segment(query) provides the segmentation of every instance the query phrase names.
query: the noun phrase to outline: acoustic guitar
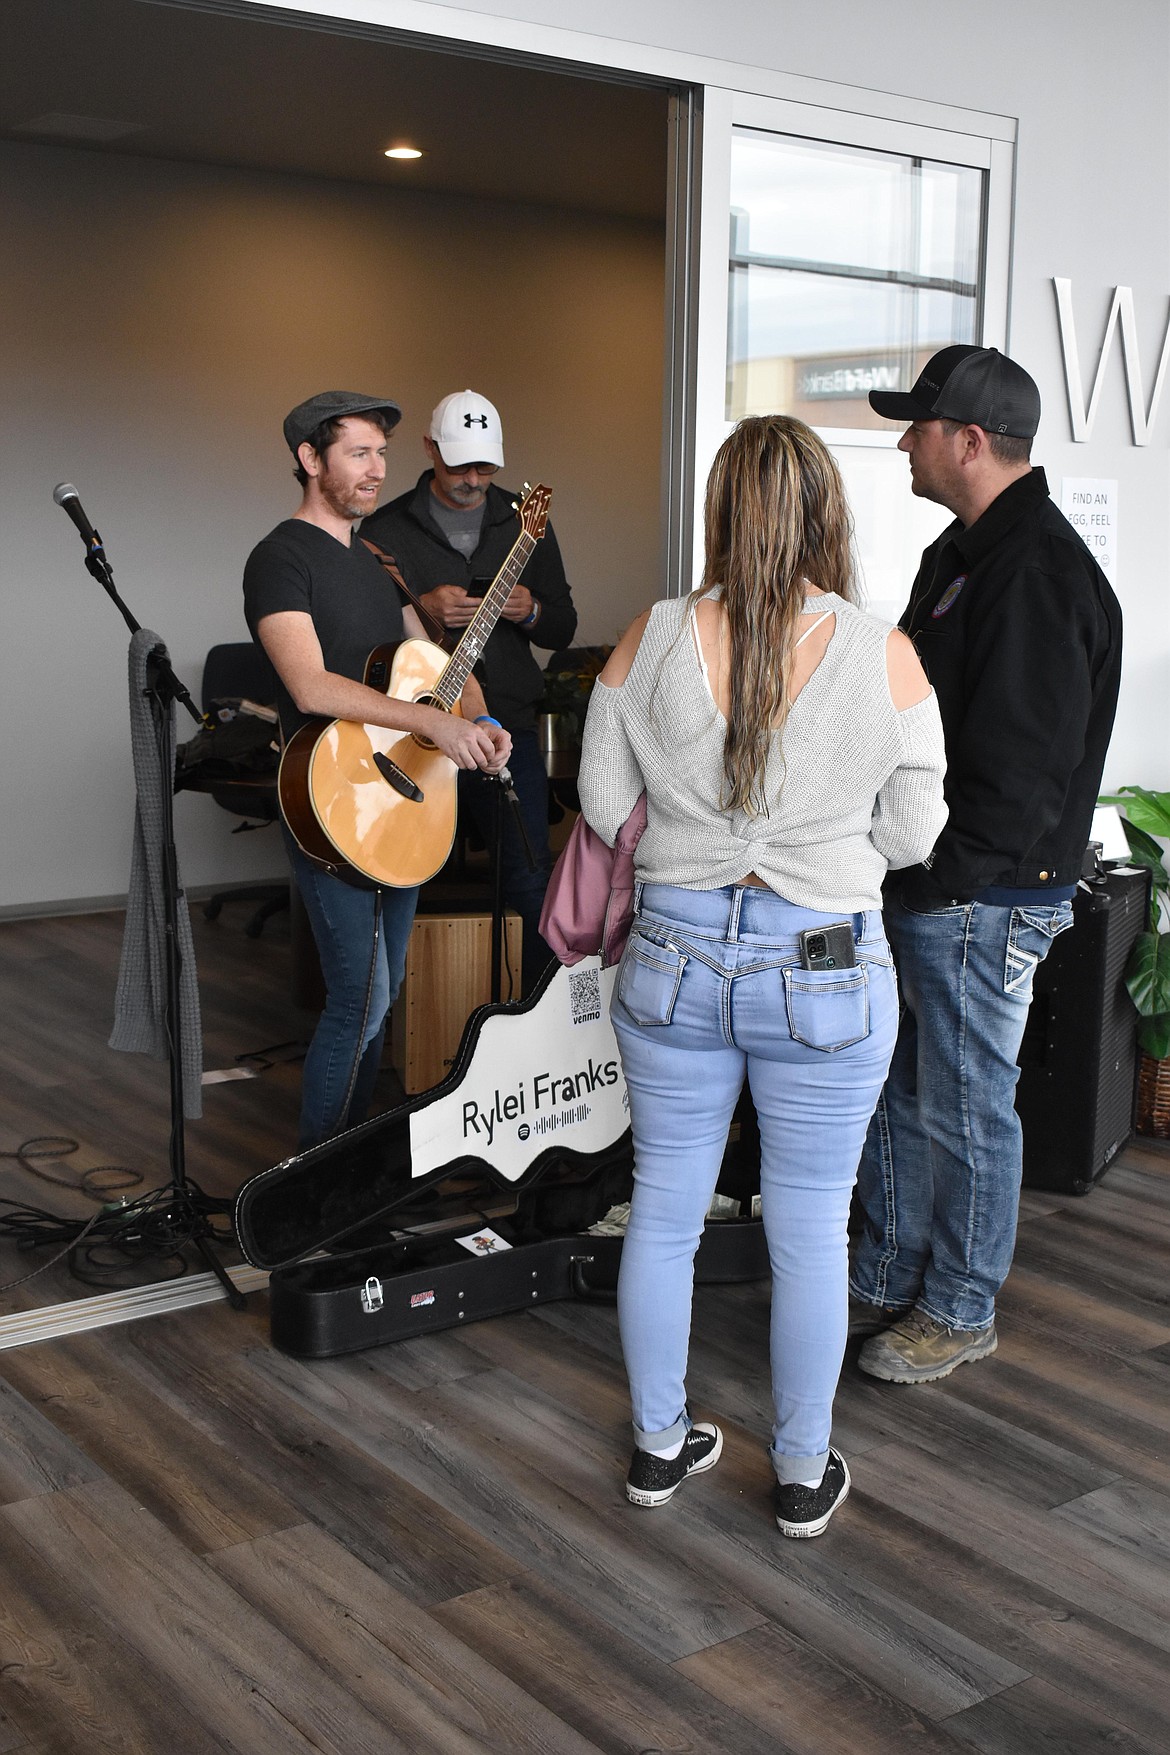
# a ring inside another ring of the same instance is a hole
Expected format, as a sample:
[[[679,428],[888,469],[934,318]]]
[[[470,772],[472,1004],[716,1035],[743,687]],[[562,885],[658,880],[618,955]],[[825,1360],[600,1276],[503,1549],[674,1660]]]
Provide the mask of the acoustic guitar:
[[[413,887],[432,877],[445,863],[453,843],[457,816],[457,767],[446,754],[415,734],[362,723],[317,718],[298,729],[284,750],[278,776],[278,795],[285,820],[305,856],[325,870],[359,885]],[[521,531],[452,655],[428,640],[413,638],[374,649],[368,660],[363,681],[394,699],[430,705],[458,715],[463,688],[547,524],[550,489],[540,484],[527,490],[517,509]]]

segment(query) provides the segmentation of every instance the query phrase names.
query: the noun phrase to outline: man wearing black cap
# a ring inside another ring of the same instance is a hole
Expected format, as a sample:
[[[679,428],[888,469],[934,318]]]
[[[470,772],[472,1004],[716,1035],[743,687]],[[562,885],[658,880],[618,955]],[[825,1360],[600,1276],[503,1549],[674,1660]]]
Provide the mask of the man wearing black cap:
[[[384,478],[386,439],[400,418],[400,408],[388,399],[332,390],[297,406],[283,424],[302,490],[302,505],[252,550],[243,576],[247,624],[275,667],[281,730],[286,740],[311,717],[341,718],[425,735],[460,768],[499,772],[510,752],[510,738],[488,716],[479,684],[469,680],[462,699],[463,717],[388,697],[361,682],[371,649],[424,631],[413,609],[404,606],[383,568],[354,536],[354,524],[374,508]],[[285,826],[286,845],[319,951],[328,998],[304,1064],[300,1144],[303,1149],[364,1118],[377,1076],[387,1015],[400,984],[417,895],[416,889],[360,890],[310,863]]]
[[[902,988],[903,1012],[893,1063],[863,1154],[857,1187],[865,1218],[851,1277],[850,1332],[869,1335],[858,1362],[867,1373],[899,1384],[932,1381],[996,1350],[995,1298],[1013,1259],[1023,1141],[1014,1106],[1017,1062],[1036,966],[1068,925],[1116,707],[1121,664],[1121,616],[1114,593],[1087,548],[1050,499],[1044,472],[1028,461],[1040,414],[1039,390],[1024,369],[993,349],[952,345],[931,358],[909,393],[870,392],[877,413],[911,423],[898,444],[910,459],[912,491],[954,512],[955,520],[925,552],[900,627],[912,637],[937,696],[946,736],[948,821],[928,862],[890,877],[885,918]]]

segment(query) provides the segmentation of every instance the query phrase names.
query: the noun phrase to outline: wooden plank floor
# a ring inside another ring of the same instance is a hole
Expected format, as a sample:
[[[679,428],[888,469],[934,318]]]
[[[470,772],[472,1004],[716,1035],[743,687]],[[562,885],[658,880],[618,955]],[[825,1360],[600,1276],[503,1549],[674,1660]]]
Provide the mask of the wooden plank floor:
[[[131,1197],[165,1183],[169,1175],[169,1075],[166,1063],[108,1049],[124,920],[120,912],[0,924],[0,1151],[10,1152],[31,1136],[64,1136],[79,1142],[77,1153],[41,1167],[67,1180],[94,1166],[122,1165],[144,1178]],[[240,1057],[283,1044],[274,1064],[254,1078],[205,1086],[202,1119],[185,1125],[186,1171],[208,1195],[230,1197],[246,1178],[295,1150],[300,1082],[300,1060],[285,1058],[308,1040],[315,1018],[292,1003],[288,913],[270,919],[258,941],[244,935],[251,907],[233,902],[213,925],[205,922],[197,905],[191,909],[199,982],[206,1070],[235,1068]],[[38,1180],[8,1159],[0,1159],[0,1197],[84,1219],[94,1216],[95,1202]],[[95,1294],[59,1267],[0,1297],[0,1314]],[[0,1286],[26,1272],[39,1260],[16,1254],[0,1239]],[[158,1269],[146,1268],[139,1279],[161,1279]]]
[[[1170,1750],[1170,1151],[1141,1141],[1087,1198],[1026,1194],[1016,1267],[1002,1299],[1000,1352],[933,1387],[879,1385],[845,1363],[834,1435],[853,1468],[854,1492],[823,1539],[784,1543],[769,1518],[765,1287],[702,1288],[697,1298],[691,1396],[727,1433],[721,1465],[653,1513],[624,1502],[628,1410],[613,1310],[566,1302],[339,1360],[304,1363],[271,1350],[263,1297],[239,1315],[220,1305],[0,1353],[0,1755],[357,1752],[654,1755],[895,1755],[976,1750],[1002,1755]],[[0,1024],[0,1149],[35,1133],[72,1134],[82,1150],[54,1168],[116,1161],[165,1176],[166,1069],[105,1049],[120,933],[118,916],[0,925],[6,1005]],[[308,1020],[289,1005],[287,928],[247,941],[240,911],[196,930],[209,1066],[304,1033]],[[222,1193],[291,1147],[299,1070],[282,1064],[254,1080],[207,1089],[205,1119],[187,1128],[191,1172]],[[60,1211],[93,1209],[6,1162],[0,1193]],[[7,1295],[9,1309],[90,1292],[57,1269]],[[28,1270],[30,1258],[2,1245],[0,1280]]]

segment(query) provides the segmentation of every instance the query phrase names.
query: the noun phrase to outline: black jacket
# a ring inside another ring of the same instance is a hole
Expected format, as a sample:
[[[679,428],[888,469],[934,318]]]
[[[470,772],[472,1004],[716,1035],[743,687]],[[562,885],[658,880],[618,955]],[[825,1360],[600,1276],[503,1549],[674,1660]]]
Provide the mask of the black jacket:
[[[1012,482],[969,529],[956,520],[925,552],[901,626],[912,637],[938,698],[947,746],[945,793],[950,815],[929,863],[900,874],[894,886],[911,907],[974,898],[988,886],[1040,890],[1073,884],[1079,876],[1113,723],[1121,669],[1121,611],[1113,591],[1088,549],[1049,497],[1042,468]]]
[[[469,561],[452,547],[430,512],[433,471],[427,470],[413,488],[366,518],[361,532],[394,557],[409,587],[419,596],[442,584],[469,585],[473,577],[495,578],[521,530],[512,502],[521,496],[491,484],[488,488],[480,541]],[[549,525],[526,565],[520,580],[542,606],[539,620],[530,631],[502,618],[490,636],[478,671],[490,711],[512,732],[535,728],[535,705],[544,691],[544,675],[531,650],[533,644],[554,651],[571,646],[577,620],[556,537]]]

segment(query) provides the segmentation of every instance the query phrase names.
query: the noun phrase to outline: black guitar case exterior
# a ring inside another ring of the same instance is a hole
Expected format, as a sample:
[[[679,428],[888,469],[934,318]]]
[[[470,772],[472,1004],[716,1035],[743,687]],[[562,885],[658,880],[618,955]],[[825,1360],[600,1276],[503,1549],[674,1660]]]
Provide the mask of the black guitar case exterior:
[[[611,1297],[622,1238],[588,1235],[588,1228],[630,1194],[632,1158],[626,1094],[608,1011],[615,969],[602,970],[596,957],[570,970],[554,964],[528,1000],[480,1008],[470,1017],[448,1079],[388,1113],[263,1172],[242,1187],[235,1207],[236,1233],[249,1262],[271,1270],[271,1333],[276,1346],[300,1356],[323,1358],[568,1296]],[[696,1279],[723,1281],[764,1277],[768,1271],[767,1251],[758,1219],[710,1221],[696,1262]],[[457,1238],[484,1231],[483,1253],[471,1253]]]

